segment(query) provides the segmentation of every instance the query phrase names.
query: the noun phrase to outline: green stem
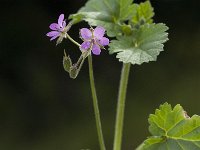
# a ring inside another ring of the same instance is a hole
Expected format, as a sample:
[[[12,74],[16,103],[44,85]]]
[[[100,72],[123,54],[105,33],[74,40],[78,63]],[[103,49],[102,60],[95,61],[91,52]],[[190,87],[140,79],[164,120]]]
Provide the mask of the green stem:
[[[91,53],[88,57],[89,69],[90,82],[92,94],[93,101],[94,113],[95,113],[96,125],[98,136],[100,147],[101,150],[106,150],[104,142],[103,134],[101,125],[100,114],[98,106],[98,102],[97,97],[95,86],[93,71],[92,58]]]
[[[70,35],[66,33],[67,38],[73,43],[79,47],[82,46],[80,44],[71,38],[71,36],[68,36]]]
[[[80,64],[78,67],[78,73],[82,67],[83,64],[85,60],[85,58],[82,58],[81,62],[79,62]]]
[[[115,132],[114,141],[113,150],[121,150],[122,137],[123,129],[124,114],[125,108],[125,103],[127,88],[129,75],[130,69],[131,64],[129,63],[124,63],[122,69],[120,83],[118,99],[117,110],[116,120],[115,127]]]

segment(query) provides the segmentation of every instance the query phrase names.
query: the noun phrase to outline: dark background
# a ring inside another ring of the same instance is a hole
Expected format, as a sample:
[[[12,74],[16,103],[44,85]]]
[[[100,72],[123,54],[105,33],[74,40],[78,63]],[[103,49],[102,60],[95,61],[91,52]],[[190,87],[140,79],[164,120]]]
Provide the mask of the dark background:
[[[65,48],[72,58],[76,60],[81,52],[66,39],[62,44],[56,47],[54,42],[50,42],[48,37],[44,35],[49,31],[48,27],[50,23],[55,22],[60,14],[63,13],[67,16],[71,13],[75,13],[87,0],[51,0],[47,1],[31,0],[0,0],[0,95],[0,150],[77,150],[84,149],[99,150],[91,97],[88,74],[88,66],[86,62],[77,79],[75,80],[70,79],[68,75],[63,69],[62,65],[63,49]],[[148,130],[148,115],[153,112],[161,103],[168,102],[173,105],[180,103],[187,111],[189,115],[196,114],[200,114],[200,4],[200,0],[152,0],[152,4],[155,9],[155,22],[165,22],[169,27],[169,40],[165,45],[165,51],[160,54],[157,62],[153,62],[139,66],[138,65],[132,66],[126,104],[125,121],[123,143],[123,150],[132,150],[144,140],[149,135]],[[106,143],[108,146],[108,150],[111,150],[113,139],[117,93],[121,67],[122,64],[118,62],[114,55],[110,56],[107,51],[103,51],[101,55],[93,57],[96,82],[103,127]],[[78,39],[78,29],[88,25],[84,24],[75,25],[69,33],[73,38]]]

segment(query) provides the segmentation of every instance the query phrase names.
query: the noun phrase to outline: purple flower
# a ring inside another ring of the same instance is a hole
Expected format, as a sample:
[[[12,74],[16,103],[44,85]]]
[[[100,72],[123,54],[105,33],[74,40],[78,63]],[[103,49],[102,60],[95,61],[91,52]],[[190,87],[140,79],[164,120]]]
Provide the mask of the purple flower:
[[[67,26],[66,25],[66,21],[64,19],[64,14],[62,14],[59,16],[58,23],[53,23],[48,27],[52,30],[54,30],[47,33],[46,35],[51,38],[50,41],[51,41],[57,38],[57,37],[61,37],[60,41],[61,39],[61,42],[63,38],[66,38],[66,32],[69,30],[70,26],[71,25]]]
[[[91,28],[90,30],[86,28],[82,28],[80,31],[80,33],[81,37],[84,42],[81,44],[80,48],[82,51],[86,51],[91,49],[93,54],[98,55],[100,55],[101,51],[101,48],[103,48],[109,44],[109,39],[105,37],[104,38],[105,31],[106,30],[102,27],[99,26],[94,29]]]

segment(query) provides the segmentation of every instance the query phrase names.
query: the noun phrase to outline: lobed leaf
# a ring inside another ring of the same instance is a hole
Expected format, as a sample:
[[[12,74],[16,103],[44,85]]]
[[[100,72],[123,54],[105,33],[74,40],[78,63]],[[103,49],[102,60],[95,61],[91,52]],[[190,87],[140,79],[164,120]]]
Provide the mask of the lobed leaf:
[[[160,108],[155,111],[155,114],[151,114],[149,118],[149,124],[150,122],[149,130],[152,135],[151,137],[150,137],[141,144],[137,149],[138,150],[199,150],[200,148],[200,116],[195,115],[190,118],[191,117],[188,117],[186,113],[180,105],[176,105],[172,110],[172,106],[167,103],[166,103],[162,105],[161,104]]]
[[[111,54],[116,53],[117,53],[117,58],[119,58],[119,62],[120,61],[124,63],[141,64],[145,62],[154,61],[156,61],[157,57],[162,50],[163,52],[163,50],[164,45],[162,44],[168,40],[168,35],[166,31],[168,30],[168,27],[163,24],[159,23],[161,24],[146,24],[137,29],[136,28],[130,36],[126,36],[126,35],[118,37],[117,40],[112,40],[110,46],[109,50]]]

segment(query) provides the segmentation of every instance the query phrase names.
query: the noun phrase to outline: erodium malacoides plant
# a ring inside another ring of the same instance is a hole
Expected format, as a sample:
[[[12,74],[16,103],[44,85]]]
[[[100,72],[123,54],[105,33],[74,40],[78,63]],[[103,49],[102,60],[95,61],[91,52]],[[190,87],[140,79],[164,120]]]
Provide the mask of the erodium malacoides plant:
[[[130,69],[132,65],[140,65],[146,62],[156,61],[157,57],[164,47],[164,43],[168,40],[167,26],[162,23],[154,23],[153,18],[154,14],[154,10],[149,1],[138,4],[134,3],[133,0],[88,0],[86,4],[75,14],[70,15],[67,20],[62,13],[58,19],[57,23],[53,23],[48,27],[52,30],[46,34],[51,40],[57,40],[56,45],[62,43],[64,39],[69,40],[79,48],[77,48],[81,53],[81,54],[77,62],[73,63],[70,57],[69,57],[64,50],[63,64],[64,70],[69,73],[69,76],[74,79],[79,75],[80,70],[86,59],[88,58],[90,83],[91,87],[96,125],[98,138],[99,142],[100,150],[106,150],[102,128],[100,114],[98,106],[97,95],[95,87],[92,60],[92,56],[96,56],[100,57],[101,51],[108,48],[109,54],[115,54],[119,62],[123,63],[119,88],[117,109],[116,114],[115,133],[114,135],[113,150],[121,150],[122,148],[123,123],[124,119],[125,103],[128,81]],[[135,150],[200,150],[200,117],[196,115],[189,117],[180,105],[178,103],[173,109],[170,104],[164,103],[156,110],[154,114],[150,114],[148,119],[150,136],[141,144]],[[76,24],[83,21],[88,23],[90,27],[83,27],[79,32],[79,36],[84,42],[80,44],[70,37],[68,31]],[[110,41],[108,37],[113,40]]]

